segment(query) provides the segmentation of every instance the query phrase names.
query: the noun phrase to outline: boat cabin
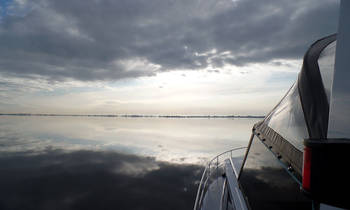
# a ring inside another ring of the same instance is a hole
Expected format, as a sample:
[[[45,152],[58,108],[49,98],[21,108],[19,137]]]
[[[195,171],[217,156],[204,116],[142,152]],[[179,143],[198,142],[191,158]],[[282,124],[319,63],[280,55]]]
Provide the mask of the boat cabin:
[[[350,209],[350,201],[348,191],[350,187],[348,163],[350,150],[350,68],[350,53],[350,11],[350,1],[341,1],[341,7],[340,24],[338,33],[321,39],[312,44],[304,56],[302,68],[296,81],[282,99],[262,121],[254,125],[249,145],[246,149],[234,150],[221,154],[210,161],[203,175],[196,199],[195,209],[271,209]],[[228,158],[222,158],[226,154]]]

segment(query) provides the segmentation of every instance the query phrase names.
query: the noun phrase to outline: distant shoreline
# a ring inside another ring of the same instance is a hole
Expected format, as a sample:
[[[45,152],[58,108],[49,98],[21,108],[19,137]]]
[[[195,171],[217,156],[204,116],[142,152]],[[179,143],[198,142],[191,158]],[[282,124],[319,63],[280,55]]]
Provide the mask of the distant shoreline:
[[[104,117],[125,118],[263,118],[266,116],[246,115],[149,115],[133,114],[127,115],[129,114],[120,114],[112,115],[110,114],[106,115],[100,114],[102,115],[88,114],[41,114],[21,113],[15,113],[11,114],[7,113],[0,113],[0,116],[45,116],[66,117]]]

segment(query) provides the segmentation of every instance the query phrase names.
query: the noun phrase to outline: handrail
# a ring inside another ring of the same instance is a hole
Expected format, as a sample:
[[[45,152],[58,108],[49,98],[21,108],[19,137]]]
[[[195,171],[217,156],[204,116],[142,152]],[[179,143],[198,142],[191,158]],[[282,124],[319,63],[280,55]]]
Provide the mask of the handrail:
[[[212,174],[211,167],[212,163],[215,163],[214,161],[216,161],[216,171],[218,172],[219,164],[219,158],[229,153],[230,153],[230,158],[232,158],[232,152],[235,151],[245,149],[248,147],[237,147],[239,148],[234,148],[221,153],[213,158],[209,161],[208,162],[203,172],[203,174],[200,181],[197,192],[194,208],[194,210],[196,210],[200,209],[204,195],[207,184],[209,179]]]
[[[244,146],[246,147],[242,147],[234,148],[232,149],[221,153],[210,160],[209,163],[213,161],[219,157],[230,152],[231,154],[231,158],[232,156],[232,151],[234,151],[242,149],[246,149],[248,147]]]

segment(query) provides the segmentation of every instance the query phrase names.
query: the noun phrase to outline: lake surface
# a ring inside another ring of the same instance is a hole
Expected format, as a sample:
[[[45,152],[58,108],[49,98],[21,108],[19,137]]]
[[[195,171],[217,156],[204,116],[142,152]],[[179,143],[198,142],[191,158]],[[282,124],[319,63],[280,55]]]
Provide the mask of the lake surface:
[[[129,118],[87,117],[58,117],[8,116],[0,116],[0,209],[192,209],[204,163],[217,154],[232,148],[247,145],[253,124],[261,119],[205,119]]]

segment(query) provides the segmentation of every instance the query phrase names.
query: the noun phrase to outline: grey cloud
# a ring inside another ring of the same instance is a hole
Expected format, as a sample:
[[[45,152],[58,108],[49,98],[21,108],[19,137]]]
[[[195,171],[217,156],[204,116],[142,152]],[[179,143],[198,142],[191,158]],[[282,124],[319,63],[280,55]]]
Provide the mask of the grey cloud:
[[[290,59],[301,58],[307,48],[315,39],[336,32],[338,2],[327,0],[294,1],[266,0],[262,1],[242,0],[235,2],[227,0],[190,1],[184,0],[160,0],[144,1],[140,0],[130,1],[121,0],[69,1],[38,0],[30,3],[24,13],[23,7],[16,15],[3,16],[0,26],[0,73],[20,77],[42,76],[50,80],[57,81],[69,78],[80,80],[113,80],[154,75],[158,72],[180,69],[200,69],[208,67],[219,68],[228,63],[238,66],[266,62],[276,59]]]

